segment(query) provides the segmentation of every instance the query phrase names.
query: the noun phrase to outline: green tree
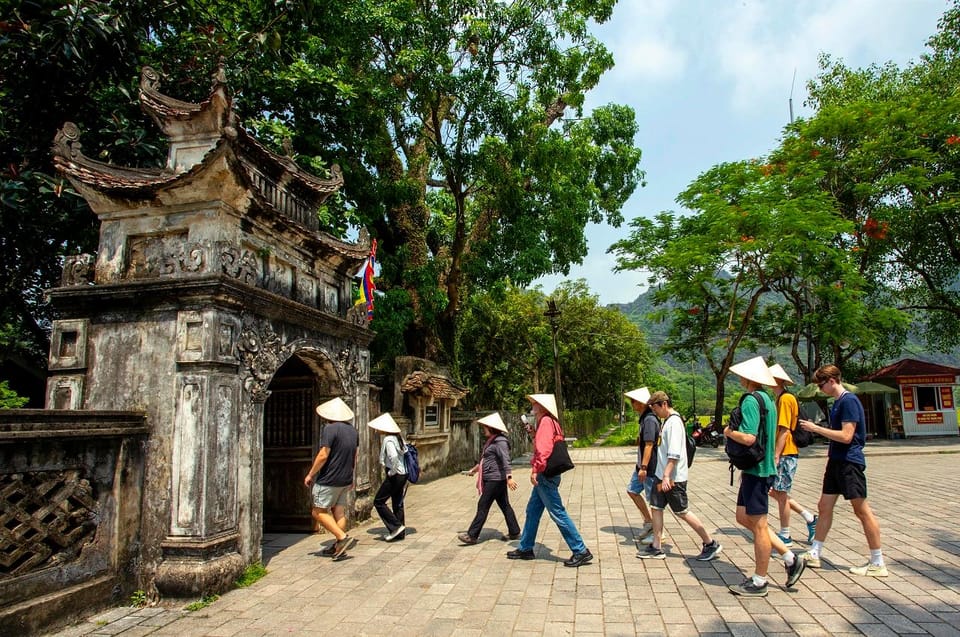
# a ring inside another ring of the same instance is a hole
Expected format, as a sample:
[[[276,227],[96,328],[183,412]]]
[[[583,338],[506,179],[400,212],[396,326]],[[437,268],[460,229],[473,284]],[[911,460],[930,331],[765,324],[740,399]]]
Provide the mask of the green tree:
[[[836,246],[836,239],[849,233],[852,227],[837,216],[831,199],[817,187],[816,179],[787,178],[784,167],[754,160],[718,165],[698,177],[676,200],[693,214],[662,213],[654,219],[636,218],[630,235],[609,248],[617,255],[617,269],[643,269],[649,271],[659,318],[670,326],[663,349],[682,362],[705,360],[717,383],[714,416],[719,419],[724,410],[724,382],[739,350],[755,351],[770,342],[781,344],[805,327],[817,350],[835,345],[834,325],[866,313],[866,309],[857,303],[860,281],[846,251]],[[785,291],[808,289],[800,298],[816,309],[815,317],[798,316]],[[833,348],[845,352],[861,350],[865,341],[843,332],[844,345]],[[793,357],[800,366],[799,339],[794,339]],[[836,322],[826,319],[836,314]]]
[[[472,295],[465,314],[463,332],[463,378],[471,388],[470,403],[476,406],[518,408],[525,404],[524,396],[530,393],[555,391],[553,360],[552,327],[545,314],[547,299],[540,289],[524,290],[508,284],[503,289]],[[599,306],[598,297],[591,295],[583,279],[561,284],[552,297],[560,311],[556,321],[563,405],[567,409],[620,408],[620,393],[652,377],[653,360],[642,333],[619,311]]]

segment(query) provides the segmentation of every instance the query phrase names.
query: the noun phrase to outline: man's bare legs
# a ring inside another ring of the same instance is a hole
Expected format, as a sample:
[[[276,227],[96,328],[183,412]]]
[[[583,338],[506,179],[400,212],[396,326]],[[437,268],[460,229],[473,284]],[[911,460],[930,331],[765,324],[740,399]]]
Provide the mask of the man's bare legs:
[[[343,506],[337,505],[331,509],[327,508],[314,507],[312,510],[312,517],[318,522],[339,541],[346,537],[346,524],[347,522]]]
[[[755,575],[762,578],[766,578],[768,572],[771,549],[771,534],[767,525],[767,515],[750,515],[746,514],[745,506],[737,506],[736,511],[736,521],[753,534],[753,541],[755,557]],[[785,546],[778,540],[782,548],[786,551]]]
[[[639,511],[640,511],[645,523],[652,524],[652,515],[649,507],[643,495],[641,494],[637,494],[627,491],[628,494],[635,504]]]
[[[881,548],[881,541],[879,523],[870,506],[865,498],[852,499],[851,502],[855,514],[861,522],[866,540],[871,551],[877,550]]]

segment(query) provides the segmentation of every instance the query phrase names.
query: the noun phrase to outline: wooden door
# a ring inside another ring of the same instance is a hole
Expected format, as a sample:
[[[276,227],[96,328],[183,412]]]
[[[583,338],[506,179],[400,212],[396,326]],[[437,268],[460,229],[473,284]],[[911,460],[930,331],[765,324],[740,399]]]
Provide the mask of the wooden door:
[[[314,378],[310,377],[287,377],[275,379],[270,388],[271,394],[265,405],[264,416],[263,513],[264,531],[299,531],[308,532],[313,530],[310,491],[303,484],[304,476],[308,473],[315,455],[314,443],[317,424]]]

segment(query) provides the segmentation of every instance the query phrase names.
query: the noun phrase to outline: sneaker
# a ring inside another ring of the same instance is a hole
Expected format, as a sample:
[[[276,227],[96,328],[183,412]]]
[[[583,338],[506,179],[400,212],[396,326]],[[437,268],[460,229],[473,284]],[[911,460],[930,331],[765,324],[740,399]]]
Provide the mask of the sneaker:
[[[388,542],[392,541],[396,539],[403,534],[405,530],[405,526],[401,525],[398,528],[384,536],[384,540]]]
[[[813,556],[810,552],[806,552],[799,556],[799,560],[800,559],[804,561],[806,567],[815,568],[821,568],[821,561],[819,557]]]
[[[578,553],[574,553],[571,557],[564,561],[564,566],[569,567],[578,567],[589,563],[594,559],[592,554],[587,548],[583,551]]]
[[[645,522],[642,526],[639,534],[641,537],[645,536],[653,531],[653,526],[652,522]]]
[[[326,548],[321,550],[320,553],[321,556],[331,557],[335,554],[336,546],[336,542],[335,542]]]
[[[648,534],[644,536],[639,540],[640,544],[645,545],[651,545],[654,540],[654,534],[652,529]]]
[[[532,549],[528,550],[515,549],[510,551],[506,553],[507,558],[510,559],[531,560],[535,559],[534,551]]]
[[[515,533],[502,534],[501,538],[502,541],[512,541],[520,539],[521,533],[519,532]]]
[[[793,564],[789,566],[785,565],[787,577],[785,587],[790,588],[794,586],[800,578],[806,566],[806,561],[799,556],[796,556]]]
[[[722,551],[722,546],[715,538],[710,544],[704,544],[701,552],[695,559],[698,561],[706,562],[717,558]]]
[[[347,551],[357,544],[358,540],[347,535],[342,539],[337,541],[334,545],[334,550],[332,556],[335,561],[344,557]]]
[[[746,579],[738,585],[729,585],[728,588],[730,592],[736,595],[748,597],[765,597],[768,593],[768,587],[766,583],[760,586],[755,585],[752,577]]]
[[[851,567],[848,571],[852,574],[861,576],[880,577],[887,577],[889,574],[885,565],[877,565],[870,563],[865,564],[865,565],[857,567]]]
[[[807,543],[810,544],[814,540],[817,523],[820,516],[814,515],[813,521],[807,523],[808,535]]]
[[[638,552],[637,557],[640,559],[648,559],[665,560],[666,554],[660,548],[650,545],[644,550]]]
[[[459,533],[457,539],[464,545],[473,545],[477,544],[477,539],[472,537],[467,533]]]
[[[792,539],[789,535],[784,536],[778,532],[776,534],[777,538],[781,540],[786,547],[790,547],[794,545]]]

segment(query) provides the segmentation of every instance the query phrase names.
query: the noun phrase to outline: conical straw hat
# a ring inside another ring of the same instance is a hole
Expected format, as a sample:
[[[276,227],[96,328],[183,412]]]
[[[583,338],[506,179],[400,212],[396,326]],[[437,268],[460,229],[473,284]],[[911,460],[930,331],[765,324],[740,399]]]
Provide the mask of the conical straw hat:
[[[649,403],[651,393],[647,387],[642,387],[624,393],[624,396],[632,400],[645,404]]]
[[[477,422],[490,428],[506,433],[508,432],[507,428],[498,412],[494,412],[477,420]]]
[[[354,418],[354,413],[342,399],[338,397],[321,404],[316,408],[317,413],[323,418],[330,421],[341,421],[345,422],[350,421]]]
[[[400,433],[400,429],[388,411],[375,418],[368,423],[368,426],[376,430],[387,433]]]
[[[774,386],[777,384],[775,379],[761,356],[758,356],[751,359],[735,364],[730,367],[731,372],[743,378],[761,385]]]
[[[769,370],[772,376],[776,379],[782,380],[786,384],[790,385],[794,384],[794,382],[785,371],[780,364],[775,364],[769,367]]]
[[[530,401],[538,404],[545,408],[554,418],[559,418],[558,410],[556,400],[554,394],[532,394],[525,397]]]

